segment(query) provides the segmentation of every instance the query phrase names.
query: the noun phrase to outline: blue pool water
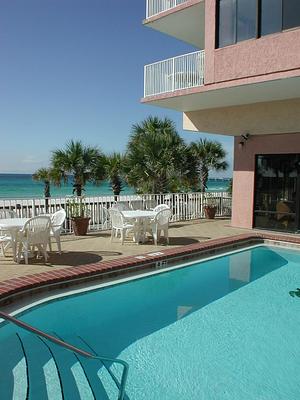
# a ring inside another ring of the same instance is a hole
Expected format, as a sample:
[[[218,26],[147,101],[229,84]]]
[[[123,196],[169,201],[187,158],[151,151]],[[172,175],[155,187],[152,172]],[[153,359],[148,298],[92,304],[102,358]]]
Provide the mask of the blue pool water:
[[[121,358],[129,363],[130,369],[126,392],[130,400],[295,400],[300,398],[299,362],[300,358],[300,299],[291,297],[288,292],[300,286],[300,252],[273,247],[260,246],[250,249],[198,263],[179,269],[101,289],[74,295],[42,304],[21,314],[21,319],[47,332],[54,332],[67,341],[82,347],[79,336],[99,354]],[[51,355],[46,356],[29,334],[22,332],[9,324],[0,328],[0,371],[6,371],[8,365],[12,372],[7,376],[0,375],[0,399],[6,393],[13,393],[16,399],[23,399],[22,387],[13,389],[14,380],[25,380],[23,358],[13,339],[16,330],[22,336],[24,348],[31,359],[44,367],[39,372],[34,369],[29,374],[29,384],[35,385],[35,391],[30,392],[29,399],[60,398],[55,385],[56,377],[51,375]],[[59,362],[69,363],[73,374],[68,377],[66,367],[67,391],[73,391],[71,379],[80,380],[80,372],[76,371],[76,361],[68,361],[63,349],[57,356]],[[110,383],[106,383],[103,375],[103,387],[108,386],[107,394],[98,394],[97,399],[115,399],[116,394],[111,392]],[[83,387],[65,399],[91,399]]]

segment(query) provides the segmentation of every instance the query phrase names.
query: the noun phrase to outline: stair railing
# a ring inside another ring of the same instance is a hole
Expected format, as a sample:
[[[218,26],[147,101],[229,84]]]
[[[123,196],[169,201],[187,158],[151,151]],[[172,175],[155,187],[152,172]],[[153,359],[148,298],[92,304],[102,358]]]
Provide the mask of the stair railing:
[[[119,359],[112,358],[96,355],[86,351],[78,348],[62,340],[55,337],[32,326],[4,312],[0,311],[0,317],[4,320],[8,321],[22,328],[23,329],[54,343],[57,345],[82,356],[89,359],[95,359],[99,360],[103,363],[105,361],[115,363],[122,365],[123,369],[122,374],[119,390],[118,400],[124,400],[125,392],[125,388],[128,375],[129,366],[127,362]]]

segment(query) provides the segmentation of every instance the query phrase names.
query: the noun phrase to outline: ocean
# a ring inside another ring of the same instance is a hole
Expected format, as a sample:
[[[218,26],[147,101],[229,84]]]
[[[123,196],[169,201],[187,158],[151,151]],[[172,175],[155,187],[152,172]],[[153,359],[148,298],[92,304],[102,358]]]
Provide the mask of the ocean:
[[[32,181],[32,174],[0,174],[0,198],[18,199],[25,198],[39,198],[43,197],[43,190],[44,186],[43,183]],[[104,181],[98,186],[94,185],[90,183],[86,185],[84,194],[87,196],[111,196],[112,192],[108,181]],[[219,191],[217,192],[227,191],[229,183],[228,177],[223,179],[209,179],[208,184],[208,190],[211,191]],[[72,195],[72,181],[67,184],[57,187],[53,185],[51,187],[51,197],[63,197],[67,195]],[[124,190],[120,193],[123,195],[129,195],[135,193],[134,189],[124,184]]]

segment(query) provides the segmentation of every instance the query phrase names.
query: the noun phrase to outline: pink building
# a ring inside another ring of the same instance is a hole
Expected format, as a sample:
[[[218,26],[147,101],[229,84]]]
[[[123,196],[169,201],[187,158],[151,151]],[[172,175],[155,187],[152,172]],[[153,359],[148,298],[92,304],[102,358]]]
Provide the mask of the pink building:
[[[145,25],[194,45],[199,51],[145,66],[145,85],[143,102],[183,112],[183,128],[187,130],[235,136],[234,147],[233,199],[232,226],[249,228],[253,227],[295,232],[300,229],[300,0],[148,0]]]

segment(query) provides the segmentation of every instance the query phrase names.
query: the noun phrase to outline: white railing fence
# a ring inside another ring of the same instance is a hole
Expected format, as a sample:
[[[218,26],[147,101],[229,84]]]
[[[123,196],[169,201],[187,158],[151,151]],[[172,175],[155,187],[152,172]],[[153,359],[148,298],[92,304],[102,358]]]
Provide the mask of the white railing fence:
[[[142,195],[123,195],[119,196],[119,200],[123,202],[127,202],[132,209],[151,209],[160,204],[168,204],[172,211],[171,222],[194,220],[205,217],[203,208],[208,198],[217,206],[216,217],[229,217],[231,214],[231,196],[226,192],[210,192],[205,194],[197,193],[148,194]],[[32,199],[0,199],[0,209],[6,208],[15,211],[19,217],[29,218],[37,215],[53,213],[61,208],[65,209],[67,213],[67,218],[65,222],[64,229],[64,233],[72,233],[72,229],[68,207],[68,201],[71,197],[64,197],[62,198],[50,198],[46,200],[42,198]],[[109,229],[110,225],[108,210],[115,201],[113,196],[101,196],[97,197],[86,197],[82,200],[85,204],[90,217],[90,222],[89,227],[90,231],[99,231]]]
[[[149,18],[160,13],[173,8],[179,5],[188,1],[189,0],[147,0],[146,3],[146,18]]]
[[[204,84],[204,63],[205,53],[203,50],[171,58],[144,66],[144,97],[170,92],[178,90],[200,86]]]

